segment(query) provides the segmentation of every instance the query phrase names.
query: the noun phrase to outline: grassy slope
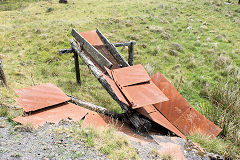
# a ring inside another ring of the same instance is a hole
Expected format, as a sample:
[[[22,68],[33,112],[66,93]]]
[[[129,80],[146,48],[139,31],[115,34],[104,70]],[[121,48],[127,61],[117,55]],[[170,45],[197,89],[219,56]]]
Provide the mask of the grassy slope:
[[[181,76],[183,80],[179,88],[180,92],[194,108],[200,109],[199,106],[206,105],[211,106],[210,102],[204,98],[205,94],[205,88],[210,88],[224,82],[234,83],[240,81],[240,18],[239,14],[240,10],[238,5],[226,5],[221,1],[193,1],[141,0],[123,1],[109,0],[103,1],[91,0],[87,1],[71,0],[66,5],[60,4],[55,0],[50,3],[46,1],[42,1],[31,3],[28,1],[20,1],[16,3],[12,0],[7,3],[1,1],[0,14],[0,56],[3,62],[4,67],[10,89],[0,88],[1,101],[8,105],[17,105],[15,101],[16,96],[13,90],[19,88],[26,87],[35,84],[40,84],[50,82],[55,84],[65,92],[76,96],[80,98],[119,112],[122,112],[118,106],[90,73],[87,67],[80,60],[81,68],[82,87],[75,83],[74,64],[72,55],[68,54],[60,56],[57,53],[58,49],[69,48],[70,30],[75,27],[78,31],[86,31],[98,28],[113,42],[136,40],[138,45],[135,48],[135,64],[140,63],[147,67],[150,75],[159,71],[171,81],[176,88],[179,84]],[[179,48],[172,47],[172,43],[177,43],[182,46],[183,51],[174,51]],[[127,48],[118,49],[127,59]],[[177,55],[170,55],[174,53]]]

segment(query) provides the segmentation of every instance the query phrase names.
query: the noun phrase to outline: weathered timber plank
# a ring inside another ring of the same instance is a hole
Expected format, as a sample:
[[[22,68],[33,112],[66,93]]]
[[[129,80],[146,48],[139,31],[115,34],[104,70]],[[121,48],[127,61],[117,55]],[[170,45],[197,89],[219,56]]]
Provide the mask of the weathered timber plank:
[[[134,65],[134,44],[132,41],[128,47],[129,56],[128,61],[128,62],[130,66]]]
[[[108,116],[113,118],[122,120],[124,118],[124,114],[119,114],[109,110],[103,107],[95,105],[91,103],[83,101],[71,95],[69,95],[67,94],[68,97],[70,97],[72,102],[78,105],[86,108],[99,113],[104,114]]]
[[[127,63],[127,62],[117,50],[115,46],[109,42],[107,38],[97,29],[96,31],[100,38],[106,46],[107,48],[113,56],[120,66],[121,67],[126,67],[130,65]]]
[[[126,46],[130,46],[131,44],[136,45],[136,42],[134,41],[132,41],[130,42],[117,43],[113,43],[114,46],[117,47]]]
[[[103,68],[105,67],[110,68],[112,67],[112,63],[107,59],[95,48],[84,38],[74,29],[72,29],[72,36],[79,42],[81,46],[95,61]]]

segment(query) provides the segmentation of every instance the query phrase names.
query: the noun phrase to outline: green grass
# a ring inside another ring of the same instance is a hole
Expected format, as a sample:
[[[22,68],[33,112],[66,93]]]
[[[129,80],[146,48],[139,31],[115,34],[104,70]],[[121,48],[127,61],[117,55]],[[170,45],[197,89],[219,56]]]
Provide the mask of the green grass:
[[[84,141],[87,147],[94,147],[104,154],[110,159],[120,160],[125,159],[138,159],[137,153],[133,147],[125,137],[119,135],[119,134],[114,126],[109,126],[105,128],[94,128],[90,126],[88,128],[82,129],[81,130],[80,124],[73,124],[71,128],[60,127],[55,129],[55,132],[59,134],[66,133],[76,140],[77,141]],[[74,156],[81,156],[82,154],[83,153],[78,153]]]
[[[175,87],[180,86],[179,91],[193,107],[200,111],[204,109],[200,106],[207,106],[207,110],[211,110],[212,114],[217,105],[211,99],[207,93],[213,93],[218,86],[227,82],[230,86],[240,82],[240,27],[239,6],[235,1],[233,5],[225,5],[223,0],[213,1],[215,0],[192,1],[180,0],[182,1],[134,0],[130,1],[104,0],[101,1],[93,0],[86,1],[76,0],[71,1],[67,4],[59,4],[57,0],[48,1],[44,0],[40,1],[31,0],[23,1],[7,0],[0,2],[0,57],[2,61],[9,88],[0,87],[1,103],[8,105],[16,105],[14,89],[50,82],[55,84],[59,87],[66,93],[71,94],[81,99],[107,108],[117,112],[121,112],[120,107],[111,98],[80,59],[80,66],[82,86],[78,85],[75,80],[74,65],[73,54],[66,54],[61,56],[57,54],[58,49],[69,48],[69,41],[72,37],[70,33],[72,28],[82,31],[92,30],[98,28],[112,42],[116,42],[136,40],[137,44],[135,47],[135,64],[141,64],[145,66],[151,75],[157,72],[161,72]],[[127,60],[127,48],[118,48],[123,55]],[[219,122],[221,118],[216,116],[210,120],[223,127]],[[229,135],[225,133],[220,136],[234,141],[232,133]],[[205,112],[202,112],[206,117],[212,117]],[[235,126],[240,126],[237,120]],[[240,109],[239,104],[235,109]]]
[[[227,140],[225,141],[219,138],[216,138],[212,139],[203,135],[195,134],[194,134],[190,136],[190,139],[195,142],[199,143],[207,152],[210,152],[215,153],[224,157],[224,159],[240,159],[240,155],[239,150],[240,150],[240,146],[238,146],[234,145],[231,141]]]

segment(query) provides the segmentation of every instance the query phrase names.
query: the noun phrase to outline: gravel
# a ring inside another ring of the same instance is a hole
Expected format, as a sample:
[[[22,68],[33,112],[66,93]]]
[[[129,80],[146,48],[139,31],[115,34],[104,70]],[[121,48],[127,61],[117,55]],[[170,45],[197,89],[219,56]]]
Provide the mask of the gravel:
[[[99,151],[92,147],[87,147],[84,142],[75,140],[70,136],[64,132],[56,132],[56,128],[62,128],[60,127],[69,128],[72,126],[71,122],[62,121],[58,124],[46,124],[38,129],[34,129],[18,126],[12,127],[5,117],[0,117],[0,160],[16,160],[20,159],[27,160],[34,160],[65,159],[107,159],[107,156],[103,154]],[[129,139],[130,143],[134,146],[137,152],[140,159],[161,159],[159,155],[154,155],[153,152],[155,150],[159,151],[163,150],[166,144],[175,145],[179,146],[181,152],[187,159],[206,160],[210,159],[208,156],[202,157],[199,155],[197,150],[187,148],[186,146],[187,142],[183,139],[176,137],[165,136],[156,134],[150,135],[156,142],[144,143],[137,142]],[[124,136],[124,133],[121,134]],[[213,156],[215,155],[211,154]]]

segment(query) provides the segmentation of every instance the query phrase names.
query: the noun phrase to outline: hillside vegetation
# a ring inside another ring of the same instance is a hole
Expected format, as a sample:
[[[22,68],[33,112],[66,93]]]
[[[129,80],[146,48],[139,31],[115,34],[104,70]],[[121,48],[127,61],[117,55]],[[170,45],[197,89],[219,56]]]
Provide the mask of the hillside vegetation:
[[[81,31],[93,30],[97,28],[113,43],[134,40],[138,43],[135,48],[135,64],[143,64],[151,76],[157,72],[161,72],[179,91],[191,105],[224,130],[221,137],[239,147],[240,141],[240,37],[240,8],[237,1],[231,5],[219,0],[195,0],[191,1],[183,0],[161,0],[133,0],[129,1],[121,0],[69,0],[69,4],[59,4],[57,0],[48,1],[44,0],[22,0],[18,1],[12,0],[0,1],[0,54],[9,87],[0,87],[0,99],[2,104],[8,106],[16,106],[14,89],[50,82],[55,84],[66,93],[71,94],[82,99],[108,108],[117,112],[121,112],[121,108],[115,103],[90,72],[80,59],[80,65],[82,85],[78,85],[75,79],[74,60],[72,54],[58,55],[58,49],[70,48],[69,41],[72,37],[70,33],[72,28]],[[118,48],[127,60],[127,48]]]

